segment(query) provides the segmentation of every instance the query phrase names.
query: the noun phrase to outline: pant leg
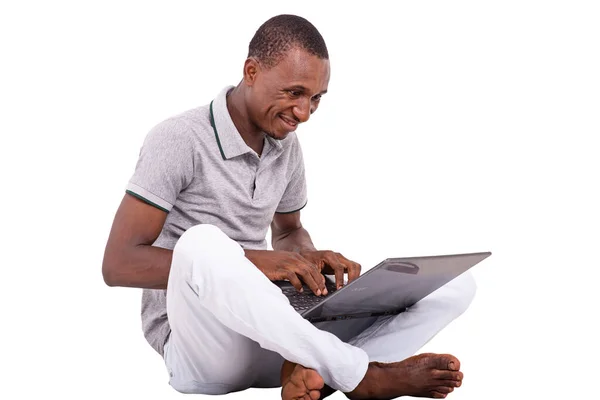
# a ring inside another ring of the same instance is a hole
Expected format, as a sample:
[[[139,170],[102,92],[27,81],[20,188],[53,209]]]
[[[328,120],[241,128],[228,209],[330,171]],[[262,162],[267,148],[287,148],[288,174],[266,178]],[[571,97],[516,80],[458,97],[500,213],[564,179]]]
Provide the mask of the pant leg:
[[[426,297],[404,312],[398,315],[381,317],[372,325],[360,334],[350,340],[349,343],[366,351],[369,356],[370,361],[387,362],[395,362],[403,360],[413,355],[441,330],[465,311],[471,303],[476,291],[476,285],[471,273],[467,271]]]
[[[362,379],[368,366],[368,355],[362,350],[343,342],[330,333],[319,330],[295,312],[282,292],[244,256],[243,249],[216,227],[209,225],[198,225],[185,232],[175,246],[167,292],[167,313],[172,330],[165,354],[165,361],[171,377],[170,383],[176,389],[183,392],[215,394],[247,388],[261,375],[259,362],[262,357],[278,362],[282,361],[264,350],[279,354],[283,358],[316,370],[330,387],[347,392],[355,388]]]
[[[413,355],[442,329],[466,310],[470,304],[475,294],[475,283],[470,273],[466,272],[420,301],[403,314],[391,316],[321,322],[313,324],[318,328],[330,332],[342,340],[365,350],[369,356],[370,361],[389,362],[401,361]],[[268,380],[270,375],[264,375]]]

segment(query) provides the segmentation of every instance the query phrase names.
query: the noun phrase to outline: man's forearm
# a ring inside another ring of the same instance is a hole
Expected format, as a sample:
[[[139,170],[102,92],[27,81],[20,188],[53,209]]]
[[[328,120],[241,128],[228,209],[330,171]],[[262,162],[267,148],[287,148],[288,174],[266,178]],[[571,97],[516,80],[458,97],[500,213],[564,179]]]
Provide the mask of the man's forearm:
[[[173,251],[148,245],[140,245],[127,249],[123,249],[121,254],[105,255],[103,266],[103,273],[105,282],[111,286],[131,287],[153,289],[166,289],[172,259]]]
[[[274,250],[283,251],[301,252],[302,251],[316,251],[309,234],[305,228],[302,227],[282,234],[277,237],[273,237],[272,244]]]
[[[141,245],[131,248],[123,249],[121,254],[105,255],[103,270],[105,282],[111,286],[117,286],[156,289],[166,289],[173,254],[172,250],[165,249],[147,245]],[[273,238],[272,244],[274,250],[296,252],[316,250],[308,232],[303,228],[298,228]]]

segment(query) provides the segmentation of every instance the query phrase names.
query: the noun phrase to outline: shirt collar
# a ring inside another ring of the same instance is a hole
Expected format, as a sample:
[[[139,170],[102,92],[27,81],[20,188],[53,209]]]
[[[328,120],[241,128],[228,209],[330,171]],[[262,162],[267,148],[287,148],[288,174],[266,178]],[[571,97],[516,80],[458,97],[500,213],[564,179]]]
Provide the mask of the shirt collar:
[[[214,100],[210,103],[210,121],[213,128],[218,146],[222,157],[225,160],[253,151],[245,142],[233,122],[227,108],[226,98],[227,94],[234,86],[229,86],[224,88]],[[265,135],[266,141],[277,150],[282,150],[282,145],[281,141],[273,139]],[[268,149],[267,144],[262,151],[264,155]]]

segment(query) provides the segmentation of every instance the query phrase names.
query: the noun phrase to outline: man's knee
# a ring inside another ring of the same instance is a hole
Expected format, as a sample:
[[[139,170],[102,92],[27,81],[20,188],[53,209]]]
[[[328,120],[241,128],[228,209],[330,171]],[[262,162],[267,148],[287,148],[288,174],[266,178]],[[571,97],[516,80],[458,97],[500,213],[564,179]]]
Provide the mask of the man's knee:
[[[206,384],[195,381],[183,382],[178,382],[171,380],[169,383],[172,388],[183,394],[215,395],[223,395],[248,389],[251,385],[240,385],[238,386],[218,383],[214,384]]]
[[[477,286],[473,275],[468,271],[456,278],[450,283],[454,293],[453,300],[451,305],[456,315],[460,315],[466,311],[474,299],[477,290]]]
[[[208,224],[198,224],[186,230],[181,236],[178,241],[178,245],[181,242],[185,243],[188,242],[193,242],[194,246],[210,247],[213,244],[230,240],[221,229],[214,225]]]
[[[241,246],[231,239],[215,225],[201,224],[190,228],[180,237],[174,249],[173,258],[169,280],[181,277],[189,283],[193,282],[197,289],[203,287],[205,292],[207,283],[218,277],[224,279],[235,273],[235,267],[238,263],[239,257],[244,257],[244,251]],[[227,264],[227,268],[222,267]]]
[[[190,228],[183,233],[176,244],[174,251],[182,254],[189,259],[195,259],[199,257],[209,257],[212,255],[235,249],[239,252],[241,248],[233,241],[219,228],[210,224],[199,224]]]

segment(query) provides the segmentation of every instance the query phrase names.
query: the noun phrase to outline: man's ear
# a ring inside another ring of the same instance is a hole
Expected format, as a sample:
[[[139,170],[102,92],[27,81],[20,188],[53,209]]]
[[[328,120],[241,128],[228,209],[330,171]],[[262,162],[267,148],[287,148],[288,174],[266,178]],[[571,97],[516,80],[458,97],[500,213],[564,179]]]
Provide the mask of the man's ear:
[[[244,64],[243,77],[244,82],[249,86],[253,86],[256,80],[257,75],[261,69],[260,63],[253,57],[247,58]]]

